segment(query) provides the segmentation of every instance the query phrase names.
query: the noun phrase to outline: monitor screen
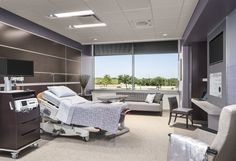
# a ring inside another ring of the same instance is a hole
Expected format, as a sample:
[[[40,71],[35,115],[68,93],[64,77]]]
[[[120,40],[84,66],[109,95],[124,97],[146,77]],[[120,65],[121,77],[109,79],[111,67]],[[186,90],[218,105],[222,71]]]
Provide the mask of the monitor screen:
[[[10,59],[3,59],[0,61],[2,69],[0,71],[0,75],[9,76],[34,76],[34,65],[33,61],[18,60]]]
[[[223,42],[223,32],[222,32],[219,34],[214,38],[210,41],[209,46],[209,59],[210,57],[209,61],[210,65],[212,65],[223,61],[223,56],[224,52],[223,47],[224,43]]]

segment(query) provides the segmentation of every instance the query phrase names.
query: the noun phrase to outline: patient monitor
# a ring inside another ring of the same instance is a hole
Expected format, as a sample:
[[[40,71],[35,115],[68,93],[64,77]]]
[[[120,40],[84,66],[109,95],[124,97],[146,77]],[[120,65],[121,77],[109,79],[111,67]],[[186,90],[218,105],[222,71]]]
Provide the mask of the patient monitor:
[[[22,112],[32,110],[38,107],[38,103],[37,98],[26,98],[28,99],[24,99],[16,100],[14,101],[15,109],[16,112]]]

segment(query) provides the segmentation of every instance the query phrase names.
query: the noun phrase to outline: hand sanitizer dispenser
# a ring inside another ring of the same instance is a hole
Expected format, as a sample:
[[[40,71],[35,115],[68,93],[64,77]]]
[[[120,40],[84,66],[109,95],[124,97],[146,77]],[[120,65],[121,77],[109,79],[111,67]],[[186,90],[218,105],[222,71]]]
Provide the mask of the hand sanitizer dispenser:
[[[11,91],[12,89],[12,84],[10,79],[8,78],[10,77],[4,77],[4,91]]]

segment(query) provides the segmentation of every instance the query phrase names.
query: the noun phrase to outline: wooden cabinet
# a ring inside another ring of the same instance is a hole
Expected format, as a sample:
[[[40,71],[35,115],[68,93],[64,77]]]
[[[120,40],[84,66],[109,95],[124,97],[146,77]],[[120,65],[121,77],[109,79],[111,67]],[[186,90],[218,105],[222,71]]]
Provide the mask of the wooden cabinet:
[[[191,64],[190,70],[191,76],[191,97],[194,98],[201,98],[202,95],[205,90],[206,92],[207,87],[207,83],[205,82],[203,82],[203,78],[207,78],[207,42],[205,41],[203,42],[198,42],[192,43],[191,48],[191,56],[190,60]],[[207,113],[203,110],[197,106],[193,103],[191,103],[191,107],[193,108],[193,112],[192,116],[194,121],[194,123],[202,123],[204,124],[207,120]]]
[[[36,97],[34,91],[19,91],[15,92],[0,92],[0,149],[3,150],[7,151],[14,152],[14,150],[18,150],[21,149],[31,143],[36,141],[40,139],[40,111],[39,107],[36,107],[30,110],[22,112],[16,112],[15,109],[14,101],[23,99],[34,98]]]

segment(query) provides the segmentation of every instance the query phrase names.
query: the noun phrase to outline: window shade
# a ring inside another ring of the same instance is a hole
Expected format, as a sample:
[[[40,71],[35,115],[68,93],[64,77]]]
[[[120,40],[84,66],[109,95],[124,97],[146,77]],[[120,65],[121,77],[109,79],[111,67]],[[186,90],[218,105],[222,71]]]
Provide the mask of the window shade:
[[[174,41],[166,41],[150,42],[146,42],[134,43],[134,54],[157,54],[174,53],[178,53],[178,41],[176,40]]]
[[[123,43],[121,44],[109,44],[95,45],[94,48],[94,55],[97,56],[101,56],[118,55],[132,55],[132,44],[130,43]]]
[[[142,54],[157,54],[174,53],[178,53],[178,41],[176,40],[172,40],[174,41],[167,41],[147,42],[130,43],[114,44],[110,44],[94,45],[94,55],[97,56],[102,56],[119,55],[123,55]]]

